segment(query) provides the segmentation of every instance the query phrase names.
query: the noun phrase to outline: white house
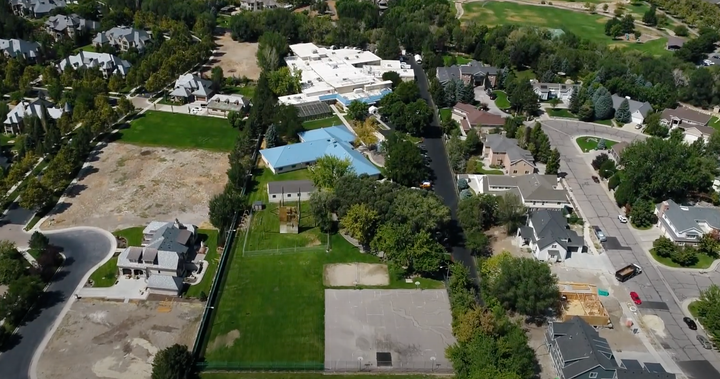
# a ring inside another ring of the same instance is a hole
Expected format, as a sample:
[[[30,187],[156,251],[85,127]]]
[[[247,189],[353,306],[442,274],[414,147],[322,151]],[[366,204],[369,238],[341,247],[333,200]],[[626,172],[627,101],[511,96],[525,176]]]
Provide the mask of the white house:
[[[631,114],[631,122],[640,125],[644,123],[644,119],[649,113],[653,111],[652,106],[647,102],[641,102],[633,100],[629,97],[623,97],[616,94],[612,95],[613,107],[616,112],[624,101],[628,100],[629,110]]]
[[[536,174],[513,176],[491,175],[460,174],[457,179],[466,179],[470,187],[475,193],[491,194],[501,196],[507,192],[511,192],[518,196],[526,207],[530,209],[537,209],[560,210],[566,207],[571,207],[567,192],[558,182],[556,175],[544,175]]]
[[[113,75],[117,75],[126,76],[131,66],[130,63],[111,54],[105,53],[100,53],[84,51],[80,51],[77,55],[67,57],[58,64],[58,68],[62,73],[68,66],[75,70],[81,68],[85,68],[89,69],[94,68],[100,70],[105,78],[108,78]]]
[[[567,221],[562,211],[545,209],[532,212],[528,218],[527,225],[522,227],[518,230],[518,236],[522,242],[522,246],[528,246],[536,259],[544,261],[560,262],[571,258],[574,253],[582,253],[585,245],[582,237],[569,228]]]
[[[302,201],[306,201],[310,199],[310,196],[315,190],[313,182],[309,180],[295,180],[293,181],[285,181],[269,182],[267,185],[268,198],[270,203],[279,203],[282,201],[289,201],[293,202]]]
[[[542,83],[535,80],[530,81],[534,91],[543,102],[553,98],[556,98],[560,100],[565,104],[569,104],[573,93],[575,91],[580,89],[580,85],[576,84],[552,83]]]
[[[720,232],[720,209],[715,207],[693,206],[683,206],[676,203],[672,200],[667,200],[657,205],[655,211],[658,218],[658,226],[665,236],[680,245],[688,244],[693,245],[698,243],[704,234],[714,232]]]

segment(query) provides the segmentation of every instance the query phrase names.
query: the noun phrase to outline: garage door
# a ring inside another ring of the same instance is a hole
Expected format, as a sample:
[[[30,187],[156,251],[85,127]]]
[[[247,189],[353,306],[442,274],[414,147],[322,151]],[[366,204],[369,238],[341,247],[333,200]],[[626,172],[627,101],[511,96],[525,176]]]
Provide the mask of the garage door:
[[[642,124],[643,122],[643,118],[639,116],[638,117],[634,116],[632,118],[632,122],[636,124]]]

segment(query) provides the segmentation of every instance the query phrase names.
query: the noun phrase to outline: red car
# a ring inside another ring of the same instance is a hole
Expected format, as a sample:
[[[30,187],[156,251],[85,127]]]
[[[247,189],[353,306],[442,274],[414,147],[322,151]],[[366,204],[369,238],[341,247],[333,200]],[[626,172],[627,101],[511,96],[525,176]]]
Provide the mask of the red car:
[[[630,295],[633,301],[636,305],[641,305],[642,303],[642,301],[639,296],[636,292],[630,292]]]

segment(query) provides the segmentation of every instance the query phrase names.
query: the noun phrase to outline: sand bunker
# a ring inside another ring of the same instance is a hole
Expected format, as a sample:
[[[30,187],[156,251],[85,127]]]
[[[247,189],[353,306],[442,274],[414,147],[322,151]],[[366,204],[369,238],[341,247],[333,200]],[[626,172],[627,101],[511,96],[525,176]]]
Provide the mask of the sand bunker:
[[[353,264],[333,264],[324,266],[324,285],[330,287],[350,287],[359,285],[362,286],[385,286],[389,285],[389,277],[387,265],[381,264],[351,263]]]

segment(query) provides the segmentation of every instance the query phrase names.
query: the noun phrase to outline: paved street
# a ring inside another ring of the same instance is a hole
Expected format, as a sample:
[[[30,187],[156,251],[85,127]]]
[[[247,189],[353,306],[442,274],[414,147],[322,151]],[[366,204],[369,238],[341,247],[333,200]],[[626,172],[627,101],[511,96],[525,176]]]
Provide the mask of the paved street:
[[[639,308],[642,315],[657,315],[664,322],[665,336],[656,336],[661,345],[655,348],[667,350],[687,375],[694,379],[703,379],[720,378],[720,360],[716,353],[703,349],[696,340],[697,332],[689,330],[681,320],[685,315],[681,308],[681,301],[687,298],[698,296],[700,289],[706,288],[713,281],[720,282],[719,272],[705,273],[698,271],[673,270],[658,268],[652,259],[643,249],[640,243],[647,246],[647,240],[638,242],[637,233],[626,224],[621,224],[617,218],[619,210],[614,201],[603,187],[605,183],[597,184],[592,181],[593,172],[575,142],[575,138],[582,136],[595,136],[609,140],[629,142],[647,137],[641,135],[604,126],[573,121],[548,120],[541,123],[552,145],[560,151],[562,157],[561,172],[567,172],[566,179],[584,215],[585,221],[592,226],[599,226],[609,238],[610,242],[605,244],[605,254],[615,269],[620,268],[631,263],[637,263],[644,268],[644,273],[630,280],[624,284],[628,292],[633,291],[637,292],[645,303]]]
[[[434,184],[434,190],[437,194],[450,209],[453,220],[457,220],[456,215],[458,199],[455,184],[445,148],[442,138],[442,133],[439,125],[439,121],[436,114],[424,140],[424,144],[431,159],[430,166],[435,175]],[[408,61],[412,65],[421,95],[433,109],[432,99],[429,93],[428,88],[429,84],[426,75],[421,66],[416,63],[411,56]],[[452,251],[453,260],[456,262],[461,262],[470,269],[471,276],[477,279],[478,277],[474,260],[469,251],[462,246],[453,246]]]

